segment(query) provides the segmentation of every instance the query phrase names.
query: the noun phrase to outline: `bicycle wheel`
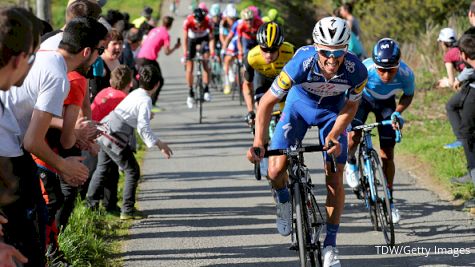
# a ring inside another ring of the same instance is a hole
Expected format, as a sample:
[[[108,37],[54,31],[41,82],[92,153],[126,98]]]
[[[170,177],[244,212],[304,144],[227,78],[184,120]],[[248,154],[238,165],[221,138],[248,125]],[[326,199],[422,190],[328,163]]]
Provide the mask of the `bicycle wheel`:
[[[367,208],[369,212],[370,217],[373,228],[374,231],[378,231],[379,227],[375,203],[372,198],[370,184],[368,180],[372,176],[374,177],[373,171],[371,170],[365,172],[366,167],[365,166],[365,162],[362,151],[360,151],[358,159],[358,163],[360,174],[361,180],[360,180],[363,193],[364,200]]]
[[[324,216],[323,216],[317,203],[314,195],[308,192],[307,193],[308,220],[310,228],[309,235],[309,242],[311,250],[309,252],[310,266],[323,266],[322,255],[322,243],[320,239],[321,233],[323,229],[325,222]]]
[[[199,82],[198,83],[198,96],[197,100],[198,110],[198,115],[199,124],[203,123],[202,122],[202,117],[204,97],[203,86],[201,81]]]
[[[242,74],[241,72],[242,68],[239,64],[238,66],[237,71],[237,81],[239,93],[239,100],[240,106],[242,106],[244,101],[243,90],[242,84],[243,84],[242,78]]]
[[[375,183],[375,187],[377,194],[376,212],[381,229],[383,233],[386,244],[390,246],[394,246],[395,242],[394,225],[393,226],[392,215],[390,205],[390,198],[389,193],[387,187],[387,181],[384,175],[378,153],[375,150],[371,151],[372,159],[372,165],[374,176]]]
[[[307,221],[306,219],[307,215],[306,206],[302,200],[301,188],[299,183],[295,183],[292,190],[293,192],[293,202],[296,220],[296,230],[300,262],[300,266],[304,267],[308,266],[307,250],[306,246],[307,242]]]

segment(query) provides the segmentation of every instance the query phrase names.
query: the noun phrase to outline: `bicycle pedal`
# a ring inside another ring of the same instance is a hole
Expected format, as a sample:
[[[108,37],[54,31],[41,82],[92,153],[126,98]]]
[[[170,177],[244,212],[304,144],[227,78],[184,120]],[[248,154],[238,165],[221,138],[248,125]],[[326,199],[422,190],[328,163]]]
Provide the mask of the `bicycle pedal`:
[[[299,249],[298,248],[298,244],[292,244],[289,248],[289,250],[298,251]]]

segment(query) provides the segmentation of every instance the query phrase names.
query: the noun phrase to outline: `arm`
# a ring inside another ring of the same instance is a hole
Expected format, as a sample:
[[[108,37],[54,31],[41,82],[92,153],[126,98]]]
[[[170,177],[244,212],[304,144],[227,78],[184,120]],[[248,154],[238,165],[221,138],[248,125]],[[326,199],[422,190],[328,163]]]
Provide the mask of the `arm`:
[[[341,153],[341,148],[338,140],[339,136],[343,133],[349,124],[353,119],[358,109],[359,104],[359,100],[357,101],[347,101],[345,105],[338,115],[334,124],[330,132],[325,139],[325,146],[327,147],[330,140],[336,145],[327,151],[330,154],[337,156]]]
[[[254,110],[254,100],[253,96],[254,90],[253,86],[254,70],[250,65],[247,57],[243,58],[244,73],[243,78],[244,76],[243,83],[243,88],[242,88],[248,112],[250,112]]]
[[[448,63],[448,61],[445,65],[448,77],[449,87],[452,87],[454,83],[455,77],[455,73],[456,71],[452,63]]]
[[[187,56],[188,48],[188,34],[186,29],[184,29],[183,34],[183,42],[184,54],[185,58]]]
[[[264,143],[267,138],[268,134],[268,130],[271,116],[274,105],[278,103],[281,100],[273,94],[269,89],[263,96],[260,101],[258,110],[256,115],[255,132],[255,136],[253,146],[255,147],[259,147],[263,148]]]
[[[85,182],[88,177],[88,169],[80,162],[81,158],[79,157],[69,157],[65,159],[54,153],[45,141],[45,136],[50,124],[52,118],[52,114],[35,109],[33,112],[31,121],[26,133],[23,141],[25,149],[58,170],[65,181],[76,186]]]
[[[413,97],[413,95],[407,95],[403,94],[400,99],[395,111],[401,113],[411,104]]]
[[[77,119],[79,114],[80,108],[79,106],[73,105],[68,105],[64,107],[63,118],[63,123],[61,133],[60,142],[63,148],[68,149],[69,149],[75,145],[76,141],[76,137],[74,132]]]
[[[84,99],[82,105],[80,113],[80,117],[86,117],[88,121],[92,119],[92,115],[91,106],[89,95],[89,88],[90,87],[86,86],[86,91]]]

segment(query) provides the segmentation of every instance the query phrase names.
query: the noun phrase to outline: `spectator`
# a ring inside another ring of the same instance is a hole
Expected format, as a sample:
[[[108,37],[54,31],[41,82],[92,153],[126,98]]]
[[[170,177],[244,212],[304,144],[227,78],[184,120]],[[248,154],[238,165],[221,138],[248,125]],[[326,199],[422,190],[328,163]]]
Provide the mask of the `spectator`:
[[[173,17],[165,16],[162,21],[162,27],[157,27],[150,31],[147,39],[143,41],[142,45],[137,57],[137,64],[139,68],[146,65],[153,65],[158,68],[159,74],[159,85],[157,90],[152,96],[152,105],[155,106],[160,92],[163,86],[164,82],[160,67],[157,60],[160,50],[164,47],[165,55],[169,55],[179,48],[180,44],[179,39],[171,49],[170,47],[170,39],[169,30],[171,29],[173,22]]]
[[[130,144],[135,128],[147,147],[157,146],[168,159],[171,156],[172,152],[168,145],[157,138],[150,127],[151,111],[152,106],[150,97],[159,86],[159,78],[160,74],[157,68],[152,65],[146,65],[139,70],[139,88],[130,93],[114,110],[101,121],[108,126],[108,131],[98,139],[101,149],[98,156],[98,163],[90,184],[87,196],[88,204],[92,207],[97,207],[99,203],[102,189],[107,178],[106,174],[109,167],[112,162],[116,164],[124,170],[125,174],[125,183],[123,197],[123,203],[120,218],[125,220],[139,218],[140,215],[135,208],[135,198],[136,190],[140,176],[140,168],[133,153],[135,146]]]
[[[151,7],[147,6],[145,6],[143,11],[142,12],[142,16],[132,21],[132,25],[133,24],[135,28],[140,29],[142,25],[150,20],[151,20],[152,16],[153,10]]]
[[[456,72],[461,72],[465,65],[461,58],[459,49],[456,45],[456,34],[454,30],[450,28],[443,28],[440,32],[437,40],[444,53],[444,61],[447,73],[447,77],[445,77],[438,81],[438,87],[453,87]]]
[[[361,32],[359,20],[355,17],[352,15],[353,8],[352,4],[348,3],[344,3],[340,8],[340,13],[341,17],[347,20],[348,25],[350,26],[351,30],[358,39],[360,39],[360,36]]]
[[[137,73],[135,58],[142,41],[142,34],[138,29],[134,28],[130,28],[127,33],[125,37],[125,42],[124,40],[122,52],[119,58],[119,62],[128,66],[131,70],[133,74],[133,77],[135,77]]]
[[[468,182],[471,180],[475,185],[475,75],[473,75],[461,86],[461,90],[451,98],[459,98],[460,130],[461,138],[467,162],[468,174],[465,176],[455,180],[455,182]],[[463,34],[459,41],[459,46],[462,58],[465,62],[473,68],[475,65],[475,27],[472,27]],[[475,208],[475,198],[472,197],[472,199],[466,202],[464,206],[471,208]]]
[[[89,83],[91,96],[92,101],[94,98],[101,90],[110,86],[110,74],[114,69],[120,65],[119,58],[121,54],[123,45],[123,36],[117,30],[113,29],[109,33],[109,42],[105,46],[105,50],[101,57],[104,62],[104,72],[102,76],[95,76]]]
[[[23,266],[45,266],[38,221],[32,218],[38,216],[37,201],[41,201],[39,185],[36,176],[36,167],[30,156],[22,149],[17,141],[18,125],[13,115],[4,106],[3,97],[0,101],[0,138],[1,142],[0,151],[0,205],[2,216],[0,223],[0,235],[2,239],[0,243],[0,264],[15,266],[15,263],[26,264]],[[21,86],[35,60],[39,37],[43,29],[41,21],[25,9],[17,8],[0,8],[0,90],[2,95],[14,85]],[[23,216],[31,211],[31,217]]]

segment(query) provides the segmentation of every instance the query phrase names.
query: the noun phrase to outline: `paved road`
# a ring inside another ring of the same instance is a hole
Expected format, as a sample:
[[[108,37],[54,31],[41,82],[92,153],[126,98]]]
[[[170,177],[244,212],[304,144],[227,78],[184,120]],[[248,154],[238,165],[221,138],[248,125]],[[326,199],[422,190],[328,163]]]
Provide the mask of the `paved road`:
[[[183,67],[179,62],[181,51],[170,56],[160,55],[160,61],[166,82],[159,103],[165,109],[154,118],[153,127],[162,139],[170,144],[175,153],[172,159],[165,161],[158,150],[152,149],[147,153],[142,167],[143,177],[138,198],[138,206],[149,217],[133,225],[123,249],[123,258],[125,266],[297,266],[297,253],[288,250],[289,238],[278,236],[274,224],[275,210],[267,182],[255,180],[252,175],[252,167],[244,157],[247,148],[252,142],[250,133],[241,120],[246,110],[228,97],[215,92],[212,103],[206,103],[204,124],[197,124],[197,111],[185,107],[186,90]],[[396,228],[396,242],[405,253],[414,248],[414,254],[382,255],[384,248],[377,248],[384,242],[381,233],[372,231],[368,214],[347,187],[347,200],[338,241],[343,266],[475,266],[475,223],[468,213],[456,210],[450,203],[439,200],[435,194],[417,185],[415,180],[403,171],[397,170],[396,203],[401,211],[402,221]],[[321,164],[320,154],[306,158],[317,186],[317,194],[321,195],[325,193],[320,170]],[[180,35],[183,17],[179,16],[175,22],[172,32],[172,40]],[[454,249],[470,250],[471,254],[452,256]],[[446,250],[449,255],[434,254],[435,247]],[[188,1],[182,1],[179,14],[183,15],[187,9],[183,5]],[[313,131],[309,136],[310,140],[315,140]],[[431,249],[429,256],[425,257],[426,249]]]

